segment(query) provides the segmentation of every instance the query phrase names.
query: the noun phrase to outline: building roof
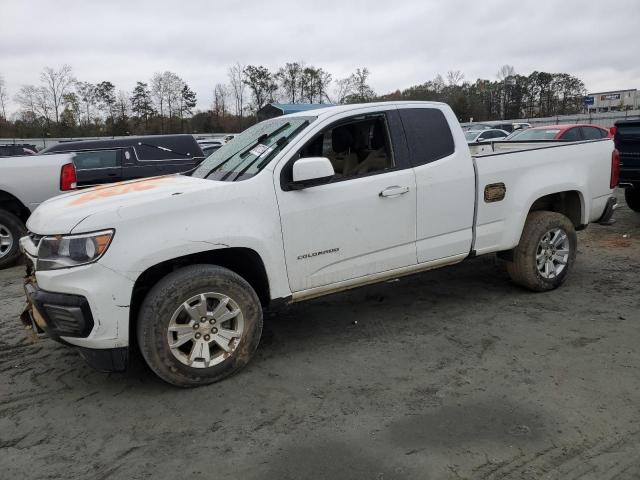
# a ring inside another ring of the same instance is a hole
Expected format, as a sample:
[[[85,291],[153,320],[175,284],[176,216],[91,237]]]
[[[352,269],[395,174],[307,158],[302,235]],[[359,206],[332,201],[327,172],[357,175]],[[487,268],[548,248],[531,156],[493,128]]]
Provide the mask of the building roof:
[[[598,92],[588,93],[587,96],[601,95],[606,94],[613,94],[618,93],[633,92],[638,90],[636,89],[624,89],[620,90],[610,91]]]

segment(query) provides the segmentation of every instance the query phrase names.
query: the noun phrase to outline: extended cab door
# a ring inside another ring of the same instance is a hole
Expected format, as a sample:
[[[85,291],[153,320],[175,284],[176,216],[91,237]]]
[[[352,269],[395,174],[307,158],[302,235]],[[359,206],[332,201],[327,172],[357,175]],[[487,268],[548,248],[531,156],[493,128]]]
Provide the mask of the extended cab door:
[[[315,134],[285,165],[275,179],[289,282],[292,293],[323,286],[333,288],[337,283],[416,264],[415,238],[416,234],[416,190],[414,174],[408,163],[406,145],[396,108],[390,111],[353,116],[338,120]],[[333,179],[324,184],[299,190],[288,190],[293,162],[302,157],[319,157],[330,158],[336,174]]]
[[[418,263],[423,263],[468,254],[472,244],[475,195],[475,173],[470,152],[456,118],[448,106],[408,106],[398,107],[406,135],[411,163],[414,167],[417,187],[417,253]],[[450,125],[454,125],[458,134],[454,139]]]

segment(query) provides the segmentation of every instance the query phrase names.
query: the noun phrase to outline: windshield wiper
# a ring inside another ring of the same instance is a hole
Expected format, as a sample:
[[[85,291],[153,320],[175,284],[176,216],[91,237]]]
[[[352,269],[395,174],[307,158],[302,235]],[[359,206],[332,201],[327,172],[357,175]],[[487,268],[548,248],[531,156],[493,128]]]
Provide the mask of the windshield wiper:
[[[238,153],[236,152],[235,152],[228,157],[210,170],[201,178],[207,178],[213,173],[218,170],[230,160]],[[267,138],[267,134],[261,134],[256,141],[250,148],[251,149],[253,148],[262,141]]]
[[[191,158],[193,158],[193,156],[189,153],[178,152],[163,146],[156,145],[144,143],[142,142],[138,142],[139,147],[140,146],[145,146],[155,148],[160,150],[163,151],[180,155]]]
[[[287,122],[282,125],[270,133],[261,135],[257,140],[242,152],[238,156],[243,159],[255,148],[259,145],[264,141],[274,136],[283,130],[289,127],[291,123]],[[258,154],[255,159],[250,162],[248,166],[243,168],[240,173],[244,172],[259,159],[261,158],[261,154]],[[224,181],[234,173],[233,168],[223,176],[220,180]],[[238,178],[240,174],[239,174],[234,177],[234,181]]]
[[[262,161],[258,164],[257,169],[259,171],[268,163],[274,154],[280,150],[283,146],[287,144],[290,138],[294,137],[297,133],[308,125],[308,121],[305,121],[292,132],[288,135],[280,137],[272,145],[264,157],[261,155],[258,156],[239,172],[232,181],[235,181],[247,172],[256,162],[262,158]]]
[[[287,143],[287,137],[281,137],[270,147],[263,160],[258,166],[258,170],[270,159],[273,153],[281,148],[285,144]],[[246,173],[256,162],[262,158],[262,155],[260,155],[250,162],[241,170],[237,174],[232,181],[235,181]]]

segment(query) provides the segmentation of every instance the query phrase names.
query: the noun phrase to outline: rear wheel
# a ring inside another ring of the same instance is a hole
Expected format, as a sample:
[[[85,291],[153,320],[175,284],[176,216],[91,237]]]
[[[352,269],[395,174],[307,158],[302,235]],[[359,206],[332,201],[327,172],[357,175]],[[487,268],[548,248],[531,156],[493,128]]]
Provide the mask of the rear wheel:
[[[0,210],[0,269],[13,265],[20,256],[19,245],[19,238],[24,235],[26,231],[24,224],[20,219],[11,213],[5,210]]]
[[[633,210],[640,213],[640,187],[636,187],[634,188],[625,188],[625,199],[628,206]]]
[[[138,319],[137,330],[138,343],[143,356],[150,367],[160,378],[176,386],[187,387],[202,385],[220,380],[232,374],[247,364],[258,346],[262,329],[262,309],[255,291],[242,277],[225,268],[209,265],[195,265],[180,269],[170,274],[153,287],[143,302]]]
[[[577,238],[573,224],[567,217],[559,213],[543,211],[537,211],[529,214],[524,227],[519,245],[513,251],[513,261],[507,263],[507,269],[511,278],[515,283],[534,291],[547,291],[558,287],[564,282],[575,260],[577,245]]]

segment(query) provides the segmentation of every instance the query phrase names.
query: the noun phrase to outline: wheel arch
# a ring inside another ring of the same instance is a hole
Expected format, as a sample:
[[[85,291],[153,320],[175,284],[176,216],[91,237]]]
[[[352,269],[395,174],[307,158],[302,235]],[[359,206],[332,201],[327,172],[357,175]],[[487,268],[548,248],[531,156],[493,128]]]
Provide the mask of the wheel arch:
[[[9,212],[13,214],[26,224],[26,222],[31,213],[29,209],[16,197],[12,194],[5,190],[0,189],[0,208]]]
[[[263,306],[268,305],[271,300],[269,281],[263,259],[255,250],[244,247],[229,247],[199,252],[165,260],[148,268],[139,275],[134,284],[130,306],[129,339],[135,338],[134,332],[140,307],[145,297],[152,287],[168,274],[180,268],[197,264],[208,264],[221,266],[235,272],[246,280],[256,292]]]
[[[563,214],[569,218],[578,231],[586,226],[586,211],[584,198],[581,192],[577,190],[566,190],[544,195],[532,201],[527,211],[527,215],[534,211],[545,210]]]

